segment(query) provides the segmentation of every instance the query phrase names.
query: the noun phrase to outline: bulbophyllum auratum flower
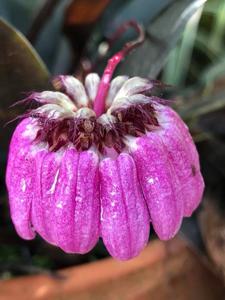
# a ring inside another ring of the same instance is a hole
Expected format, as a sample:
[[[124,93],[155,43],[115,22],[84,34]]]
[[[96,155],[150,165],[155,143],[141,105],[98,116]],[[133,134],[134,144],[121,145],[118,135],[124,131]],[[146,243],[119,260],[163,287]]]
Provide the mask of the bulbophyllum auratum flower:
[[[118,76],[111,80],[115,67],[131,48],[140,42],[141,38],[135,43],[129,43],[119,52],[110,59],[101,79],[95,72],[87,75],[83,84],[73,76],[59,76],[52,81],[57,91],[48,91],[33,93],[30,97],[41,105],[37,108],[30,111],[17,127],[13,135],[9,151],[6,180],[9,194],[10,208],[12,220],[19,235],[25,239],[33,239],[36,232],[48,242],[57,246],[69,253],[86,253],[94,247],[100,236],[111,255],[119,260],[126,260],[138,255],[148,242],[150,223],[161,240],[172,239],[179,229],[183,218],[190,216],[200,203],[204,187],[204,183],[200,170],[198,154],[188,129],[176,112],[161,100],[151,94],[158,82],[138,77]]]

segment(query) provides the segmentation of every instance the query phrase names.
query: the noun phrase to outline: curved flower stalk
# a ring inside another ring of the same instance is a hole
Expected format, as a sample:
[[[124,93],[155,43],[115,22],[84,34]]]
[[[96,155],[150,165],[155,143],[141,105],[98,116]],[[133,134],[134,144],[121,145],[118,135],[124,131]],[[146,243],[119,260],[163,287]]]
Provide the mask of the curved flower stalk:
[[[57,91],[47,91],[32,94],[30,98],[41,104],[39,107],[29,112],[24,119],[17,127],[13,135],[9,153],[6,179],[9,195],[10,207],[12,220],[19,235],[25,239],[33,239],[36,232],[49,242],[69,253],[86,253],[94,247],[101,236],[110,254],[117,259],[126,260],[138,255],[148,242],[150,225],[152,225],[159,238],[165,240],[172,238],[179,230],[183,217],[190,216],[199,204],[203,193],[204,185],[200,170],[198,154],[187,127],[176,113],[161,100],[152,95],[153,89],[161,83],[138,77],[119,76],[111,80],[115,67],[124,56],[136,43],[130,43],[110,60],[101,79],[94,72],[86,76],[84,84],[72,76],[59,76],[52,81]],[[136,25],[136,30],[141,29]]]

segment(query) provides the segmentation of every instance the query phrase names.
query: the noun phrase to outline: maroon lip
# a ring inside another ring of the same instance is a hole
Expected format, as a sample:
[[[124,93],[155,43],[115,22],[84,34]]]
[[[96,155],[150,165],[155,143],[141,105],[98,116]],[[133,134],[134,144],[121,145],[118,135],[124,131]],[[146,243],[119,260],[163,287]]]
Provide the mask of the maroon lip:
[[[100,152],[104,152],[104,146],[115,149],[119,154],[125,146],[124,141],[124,136],[129,135],[136,137],[143,135],[147,131],[155,130],[159,125],[154,107],[152,103],[132,105],[125,109],[118,109],[112,113],[114,120],[113,122],[102,124],[99,119],[94,117],[86,118],[76,118],[54,119],[50,119],[46,116],[35,114],[30,116],[38,120],[39,129],[37,133],[35,141],[38,142],[47,142],[49,146],[49,151],[56,151],[62,147],[71,143],[80,151],[89,149],[93,144]]]

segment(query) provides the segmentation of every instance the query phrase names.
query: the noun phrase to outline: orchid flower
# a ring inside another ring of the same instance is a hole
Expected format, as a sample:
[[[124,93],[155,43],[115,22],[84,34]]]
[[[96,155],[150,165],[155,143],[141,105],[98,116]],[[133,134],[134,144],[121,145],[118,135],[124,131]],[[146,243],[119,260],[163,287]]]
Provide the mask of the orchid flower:
[[[118,259],[125,260],[136,257],[147,244],[151,225],[161,241],[173,238],[179,230],[183,217],[189,217],[200,203],[204,188],[204,183],[200,170],[198,153],[188,129],[177,113],[162,100],[152,95],[153,90],[159,82],[139,77],[118,76],[112,79],[113,73],[117,65],[131,49],[142,41],[143,35],[134,43],[129,43],[109,60],[108,64],[101,78],[95,73],[88,74],[83,83],[73,76],[62,75],[52,80],[57,91],[45,91],[32,94],[30,97],[41,105],[29,112],[16,128],[11,141],[8,160],[6,181],[9,195],[11,218],[19,235],[25,239],[33,239],[37,233],[48,242],[59,247],[67,253],[86,253],[92,249],[101,237],[110,255]]]

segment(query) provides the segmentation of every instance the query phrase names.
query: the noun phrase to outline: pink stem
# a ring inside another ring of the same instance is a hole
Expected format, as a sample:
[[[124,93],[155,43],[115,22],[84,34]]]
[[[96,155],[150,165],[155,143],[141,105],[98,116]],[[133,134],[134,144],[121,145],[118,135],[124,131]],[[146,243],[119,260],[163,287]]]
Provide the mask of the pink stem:
[[[142,27],[134,21],[128,21],[121,27],[118,30],[115,34],[120,34],[124,32],[126,28],[132,27],[138,32],[139,36],[135,41],[130,42],[126,43],[122,50],[121,50],[114,55],[109,60],[102,76],[98,89],[96,97],[94,101],[94,110],[98,118],[105,110],[105,102],[108,91],[110,86],[110,82],[114,72],[117,66],[122,59],[133,49],[142,43],[143,43],[144,39],[144,31]]]

